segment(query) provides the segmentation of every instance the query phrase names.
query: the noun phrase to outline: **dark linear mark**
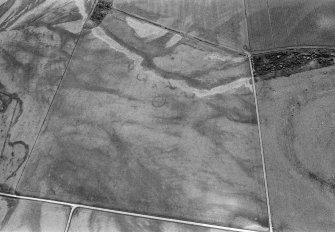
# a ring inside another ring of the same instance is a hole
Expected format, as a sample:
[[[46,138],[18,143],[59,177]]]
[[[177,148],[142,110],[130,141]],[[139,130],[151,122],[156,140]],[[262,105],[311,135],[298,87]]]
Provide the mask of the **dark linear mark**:
[[[16,175],[16,173],[20,168],[23,164],[27,157],[29,152],[29,145],[28,145],[23,141],[18,141],[12,142],[8,141],[8,145],[13,148],[11,149],[14,150],[14,147],[17,145],[22,145],[24,148],[24,157],[22,157],[22,162],[19,163],[19,166],[18,164],[15,170],[13,170],[13,172],[5,179],[8,180]],[[15,155],[13,151],[12,152],[12,156],[14,156]]]
[[[326,178],[323,177],[316,172],[312,171],[303,164],[296,154],[295,149],[293,144],[295,140],[295,135],[294,137],[295,131],[295,129],[293,121],[293,116],[289,116],[287,119],[287,124],[282,128],[283,132],[283,141],[282,141],[285,146],[283,149],[284,151],[284,155],[290,163],[295,169],[298,174],[304,177],[319,186],[320,189],[335,195],[335,181],[334,179]]]
[[[0,113],[4,113],[5,112],[12,101],[16,101],[19,109],[18,113],[15,112],[16,117],[13,119],[11,127],[15,125],[21,116],[23,112],[23,104],[22,100],[18,97],[17,93],[13,93],[13,94],[5,92],[0,92]]]
[[[29,150],[29,145],[22,141],[10,141],[11,134],[10,132],[14,125],[17,123],[23,112],[23,104],[22,100],[18,97],[17,93],[13,93],[13,94],[5,92],[0,92],[0,113],[4,113],[7,110],[9,105],[14,101],[16,102],[16,106],[13,115],[13,117],[10,123],[5,142],[4,147],[5,149],[6,144],[12,148],[11,154],[4,157],[3,149],[0,155],[0,159],[9,159],[10,164],[12,162],[18,163],[11,172],[9,176],[6,177],[6,180],[8,180],[16,175],[16,173],[21,167],[25,161],[28,156]],[[15,160],[14,148],[17,146],[22,146],[24,149],[24,155],[17,160]],[[0,183],[0,190],[6,192],[12,192],[13,188],[5,183]]]
[[[12,102],[12,98],[9,96],[0,92],[0,113],[2,113],[6,112],[6,111],[8,107],[11,103]]]
[[[0,230],[3,231],[7,224],[10,220],[12,216],[15,212],[19,204],[19,200],[12,198],[8,198],[2,197],[3,200],[6,201],[7,205],[7,210],[6,214],[2,220],[2,222],[0,226]]]
[[[252,58],[253,70],[256,81],[262,80],[266,80],[278,77],[279,76],[289,76],[293,74],[314,69],[317,69],[334,65],[335,55],[335,49],[313,48],[302,48],[300,49],[290,49],[262,54],[253,55]]]

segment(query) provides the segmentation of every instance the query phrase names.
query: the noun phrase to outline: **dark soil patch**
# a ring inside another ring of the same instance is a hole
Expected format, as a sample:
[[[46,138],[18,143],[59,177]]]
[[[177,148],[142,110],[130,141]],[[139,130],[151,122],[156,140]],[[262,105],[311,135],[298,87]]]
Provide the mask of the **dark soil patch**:
[[[0,113],[4,113],[7,109],[12,100],[12,98],[11,97],[0,92]]]

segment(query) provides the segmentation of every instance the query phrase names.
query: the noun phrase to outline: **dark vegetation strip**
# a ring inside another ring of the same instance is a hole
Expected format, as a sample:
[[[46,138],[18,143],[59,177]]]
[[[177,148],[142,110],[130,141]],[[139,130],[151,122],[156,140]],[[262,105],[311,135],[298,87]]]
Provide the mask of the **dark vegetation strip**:
[[[278,77],[279,76],[289,76],[293,74],[310,70],[329,66],[334,65],[335,57],[335,49],[315,48],[303,48],[299,49],[290,49],[279,51],[261,54],[252,55],[252,60],[254,76],[256,81],[262,80],[266,80]]]
[[[111,0],[98,0],[98,1],[90,18],[96,25],[98,25],[102,22],[105,17],[112,9],[113,4]]]

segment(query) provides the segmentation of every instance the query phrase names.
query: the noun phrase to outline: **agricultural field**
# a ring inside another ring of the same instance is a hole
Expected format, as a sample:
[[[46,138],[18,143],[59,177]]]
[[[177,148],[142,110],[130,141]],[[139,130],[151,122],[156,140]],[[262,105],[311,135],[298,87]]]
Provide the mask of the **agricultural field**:
[[[335,18],[334,14],[335,8],[335,2],[331,0],[322,0],[318,1],[312,0],[247,0],[246,5],[250,50],[257,51],[298,46],[335,46]]]
[[[311,58],[316,52],[315,50],[305,51],[298,50],[297,54],[287,56],[285,60],[292,60],[290,69],[294,71],[290,74],[287,69],[282,69],[276,72],[261,69],[256,72],[256,84],[260,123],[266,168],[273,225],[276,231],[294,232],[313,231],[332,231],[335,226],[335,205],[333,200],[335,191],[335,160],[334,156],[335,144],[334,140],[335,130],[335,108],[333,103],[335,99],[335,68],[333,64],[329,64],[325,67],[319,66],[311,70],[311,64],[320,64],[321,57]],[[307,62],[302,62],[301,53],[305,56]],[[261,66],[262,62],[260,56],[256,65]],[[269,65],[269,58],[262,57]],[[327,54],[323,59],[330,59]],[[294,62],[299,58],[301,62]]]
[[[156,232],[179,231],[188,232],[229,232],[229,231],[196,226],[184,225],[179,223],[175,223],[148,219],[131,216],[120,215],[111,213],[102,212],[98,212],[93,210],[83,209],[77,209],[74,213],[69,228],[69,232],[90,232],[97,231],[106,232],[110,231],[119,232],[137,231]]]
[[[268,225],[256,115],[255,101],[251,83],[251,71],[247,57],[228,50],[218,50],[213,46],[190,39],[119,12],[110,12],[97,27],[97,20],[87,23],[45,122],[17,189],[20,194],[84,204],[169,218],[181,219],[226,227],[266,231]]]
[[[244,0],[199,0],[195,1],[183,0],[116,0],[114,3],[115,8],[136,16],[149,20],[158,24],[198,38],[219,45],[241,51],[247,43],[247,33],[245,13]]]
[[[335,33],[335,0],[40,0],[0,0],[0,232],[129,232],[330,232],[335,228]]]
[[[63,75],[85,21],[88,17],[88,12],[92,11],[94,1],[79,1],[66,0],[58,2],[46,1],[42,4],[38,1],[0,1],[0,120],[0,142],[2,146],[0,152],[1,156],[0,171],[1,190],[13,192],[17,181],[30,151],[38,134],[58,85]]]

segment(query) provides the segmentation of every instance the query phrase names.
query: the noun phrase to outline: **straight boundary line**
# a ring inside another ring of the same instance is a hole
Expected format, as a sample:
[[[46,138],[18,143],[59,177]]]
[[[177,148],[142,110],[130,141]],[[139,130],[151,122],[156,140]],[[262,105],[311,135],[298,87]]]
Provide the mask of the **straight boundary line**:
[[[119,210],[108,209],[80,204],[64,202],[55,200],[50,200],[41,198],[33,197],[21,196],[12,194],[2,193],[0,191],[0,196],[4,197],[13,198],[21,200],[27,200],[36,202],[53,204],[58,205],[71,207],[71,211],[67,223],[67,229],[69,228],[72,216],[74,211],[78,208],[92,210],[101,212],[112,213],[120,215],[136,217],[147,219],[156,220],[166,222],[176,223],[181,224],[193,226],[197,226],[207,228],[217,229],[222,230],[234,232],[260,232],[254,230],[242,229],[213,225],[204,223],[200,223],[182,220],[149,215],[137,213],[133,213]]]
[[[273,232],[272,219],[270,203],[269,197],[269,193],[267,180],[267,176],[265,164],[265,160],[264,153],[262,137],[260,122],[259,110],[257,96],[255,81],[252,62],[252,57],[253,53],[247,51],[249,66],[252,79],[252,84],[253,88],[256,111],[257,122],[259,135],[259,142],[260,146],[262,163],[263,173],[264,184],[266,197],[267,208],[269,227],[269,232]],[[245,14],[247,31],[248,45],[248,49],[251,50],[251,45],[249,37],[249,29],[248,20],[247,7],[246,0],[242,0],[244,1]],[[272,31],[272,26],[271,29]]]
[[[254,94],[256,111],[258,128],[259,135],[259,139],[261,154],[263,170],[263,175],[265,191],[266,197],[267,207],[269,222],[269,231],[272,232],[273,232],[272,217],[270,204],[270,200],[268,187],[267,174],[266,170],[264,153],[262,136],[260,122],[259,110],[257,97],[255,81],[253,70],[252,60],[251,58],[252,54],[249,53],[248,55],[250,70],[252,78],[252,82]]]
[[[72,218],[74,211],[78,208],[76,207],[71,207],[71,210],[69,214],[65,230],[63,231],[68,232],[69,231],[72,219]]]
[[[321,49],[334,50],[335,48],[335,46],[331,46],[323,45],[325,46],[311,45],[303,45],[299,46],[295,46],[277,47],[272,49],[258,50],[254,50],[248,53],[253,56],[256,55],[260,55],[273,53],[290,50],[294,50],[309,49]]]
[[[97,211],[101,212],[112,213],[120,215],[136,217],[173,223],[183,224],[185,225],[216,229],[229,231],[236,232],[258,232],[254,230],[242,229],[220,226],[203,223],[200,223],[182,220],[149,215],[137,213],[133,213],[119,210],[108,209],[80,204],[64,202],[55,200],[51,200],[40,198],[35,197],[21,196],[13,194],[1,193],[0,191],[0,196],[22,200],[25,200],[43,203],[54,204],[56,205],[67,206],[71,208],[70,214],[68,216],[65,232],[68,232],[71,222],[72,216],[76,209],[80,208],[84,209]],[[269,226],[270,232],[272,232],[272,226],[267,183],[266,174],[264,155],[262,144],[261,134],[260,129],[258,108],[255,88],[254,77],[252,71],[251,59],[251,55],[247,53],[249,60],[249,64],[251,69],[254,93],[255,97],[257,116],[258,126],[260,137],[261,149],[263,168],[264,179],[268,210],[269,218]],[[215,47],[223,49],[227,49],[242,55],[244,51],[239,51],[227,46],[218,45],[202,39],[197,37],[192,36],[187,34],[164,26],[153,22],[138,16],[130,14],[121,10],[114,8],[114,10],[122,13],[129,16],[152,24],[166,29],[175,33],[181,34],[185,37],[189,37],[196,40],[203,42]],[[67,65],[63,75],[58,85],[45,118],[46,119],[54,99],[61,84],[67,69],[68,65]],[[80,39],[81,31],[77,41],[68,62],[69,65],[76,47]],[[89,14],[84,25],[91,15]],[[31,153],[33,149],[35,144],[34,144],[30,153]],[[92,13],[95,7],[95,5],[92,9]],[[42,128],[45,120],[44,120],[41,127]],[[39,132],[37,138],[39,137],[40,131]],[[96,0],[94,6],[98,1]]]
[[[215,43],[199,37],[188,34],[190,33],[183,32],[155,22],[140,16],[136,15],[133,14],[120,9],[114,7],[113,5],[113,10],[117,12],[121,13],[129,17],[135,18],[136,19],[153,25],[169,31],[170,32],[178,34],[185,38],[191,39],[208,44],[209,45],[218,49],[225,50],[236,53],[240,55],[247,55],[246,51],[243,49],[239,50],[235,48],[231,47],[227,45],[217,44]]]
[[[72,60],[74,54],[79,43],[81,39],[81,36],[85,28],[84,27],[87,22],[90,18],[98,2],[98,0],[94,0],[94,3],[91,11],[87,16],[87,17],[84,21],[83,25],[79,34],[78,33],[78,38],[74,45],[73,49],[67,62],[64,70],[62,76],[60,76],[60,78],[59,82],[56,87],[55,91],[51,99],[51,100],[40,127],[30,150],[24,164],[23,165],[22,170],[16,183],[15,182],[14,190],[15,192],[23,176],[25,170],[31,157],[34,150],[36,144],[40,137],[40,135],[42,131],[46,121],[49,115],[49,113],[53,105],[56,98],[58,92],[62,84],[64,78],[67,72],[69,66]]]

